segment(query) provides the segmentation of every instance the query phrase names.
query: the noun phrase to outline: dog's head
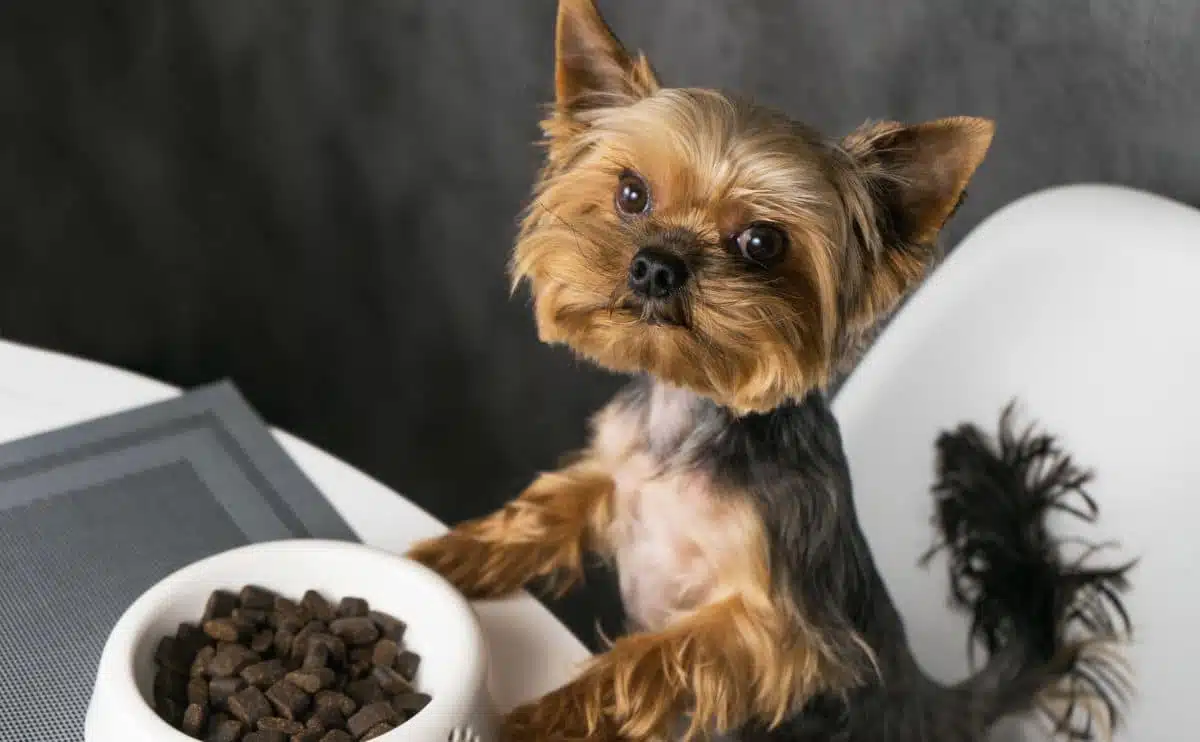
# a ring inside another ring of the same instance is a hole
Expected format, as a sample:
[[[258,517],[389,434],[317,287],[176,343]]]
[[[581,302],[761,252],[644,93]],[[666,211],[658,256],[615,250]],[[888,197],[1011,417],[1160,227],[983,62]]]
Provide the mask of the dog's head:
[[[840,141],[829,140],[775,111],[711,90],[662,88],[645,56],[628,54],[589,0],[560,0],[557,25],[556,102],[544,125],[548,155],[510,263],[514,286],[526,280],[532,289],[539,335],[545,342],[564,343],[599,365],[622,372],[647,372],[742,412],[768,410],[826,383],[852,346],[922,278],[935,258],[935,237],[956,206],[992,141],[993,123],[978,118],[949,118],[911,126],[888,122],[865,125]]]

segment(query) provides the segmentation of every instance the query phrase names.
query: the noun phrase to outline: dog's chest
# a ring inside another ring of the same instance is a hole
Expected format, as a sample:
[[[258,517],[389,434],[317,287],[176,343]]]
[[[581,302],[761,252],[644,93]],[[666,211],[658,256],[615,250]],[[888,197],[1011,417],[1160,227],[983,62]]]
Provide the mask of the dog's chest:
[[[650,410],[615,410],[601,416],[595,439],[596,447],[607,457],[615,484],[614,517],[608,537],[615,558],[626,616],[638,629],[653,630],[666,626],[677,616],[709,601],[720,587],[721,579],[739,553],[740,530],[730,502],[718,494],[706,468],[681,463],[680,449],[687,444],[694,420],[684,400],[656,392],[649,401]]]

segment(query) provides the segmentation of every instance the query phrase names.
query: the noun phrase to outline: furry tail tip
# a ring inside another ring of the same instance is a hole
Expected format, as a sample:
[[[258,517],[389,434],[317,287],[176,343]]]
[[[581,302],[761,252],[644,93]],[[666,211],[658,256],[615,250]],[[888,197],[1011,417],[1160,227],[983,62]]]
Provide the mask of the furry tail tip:
[[[1112,567],[1096,567],[1085,564],[1096,551],[1113,544],[1087,545],[1081,557],[1070,559],[1063,553],[1068,541],[1054,537],[1047,523],[1049,516],[1060,513],[1091,524],[1098,516],[1098,506],[1085,489],[1093,474],[1077,468],[1052,435],[1013,427],[1014,404],[1010,404],[1001,415],[998,434],[994,439],[969,423],[941,435],[937,442],[937,480],[934,487],[935,521],[942,540],[924,557],[926,562],[939,551],[948,551],[952,604],[972,615],[970,646],[982,645],[989,657],[984,669],[964,684],[987,724],[1009,714],[1032,710],[1041,712],[1061,737],[1071,740],[1110,739],[1132,692],[1131,673],[1118,647],[1131,633],[1130,621],[1120,595],[1128,588],[1127,574],[1135,562]]]

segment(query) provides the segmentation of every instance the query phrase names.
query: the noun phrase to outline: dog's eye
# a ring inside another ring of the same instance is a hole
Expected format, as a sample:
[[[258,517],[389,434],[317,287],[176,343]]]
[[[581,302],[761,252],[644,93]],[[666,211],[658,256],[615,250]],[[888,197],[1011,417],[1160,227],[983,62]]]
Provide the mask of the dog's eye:
[[[616,204],[618,209],[625,214],[634,215],[643,214],[648,210],[650,202],[648,188],[645,182],[638,176],[630,172],[626,172],[621,176],[616,195]]]
[[[740,232],[734,239],[737,248],[744,258],[752,262],[763,265],[769,265],[781,259],[785,253],[788,246],[788,240],[786,234],[777,227],[769,224],[755,224]]]

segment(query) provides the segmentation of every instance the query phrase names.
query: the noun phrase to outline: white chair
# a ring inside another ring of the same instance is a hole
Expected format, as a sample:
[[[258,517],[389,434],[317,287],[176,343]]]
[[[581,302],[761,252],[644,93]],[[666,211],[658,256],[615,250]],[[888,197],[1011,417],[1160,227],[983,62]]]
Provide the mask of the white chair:
[[[1119,539],[1123,548],[1100,558],[1140,557],[1126,602],[1134,621],[1135,643],[1131,650],[1138,694],[1119,741],[1165,742],[1195,735],[1195,677],[1200,655],[1200,212],[1167,199],[1119,187],[1079,185],[1042,191],[1007,206],[975,228],[896,317],[837,395],[833,407],[842,427],[863,526],[910,631],[913,647],[926,670],[943,681],[967,675],[966,618],[947,609],[948,584],[944,558],[923,571],[915,563],[931,542],[933,444],[938,432],[968,420],[994,432],[1002,406],[1016,397],[1020,422],[1035,422],[1058,437],[1080,464],[1096,471],[1092,492],[1101,507],[1101,523],[1082,532],[1092,539]],[[1027,739],[1042,738],[1026,728]]]

